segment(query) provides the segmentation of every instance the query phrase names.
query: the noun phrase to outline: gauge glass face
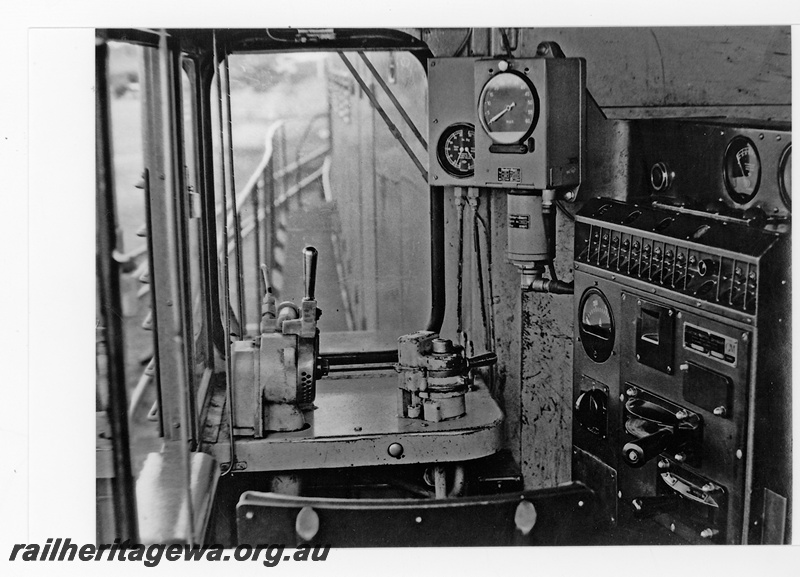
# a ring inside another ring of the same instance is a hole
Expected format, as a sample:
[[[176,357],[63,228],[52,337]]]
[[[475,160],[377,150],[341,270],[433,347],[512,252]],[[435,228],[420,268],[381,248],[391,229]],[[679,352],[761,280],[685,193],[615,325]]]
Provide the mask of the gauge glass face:
[[[437,157],[442,168],[449,174],[458,178],[468,177],[474,175],[475,151],[474,128],[472,124],[463,123],[449,126],[442,134],[437,145]]]
[[[733,139],[729,144],[725,154],[724,169],[725,185],[732,200],[739,204],[745,204],[754,198],[758,190],[761,176],[761,164],[756,147],[749,139],[740,136]]]
[[[612,329],[612,324],[610,312],[607,304],[599,293],[594,293],[586,299],[583,306],[581,322],[584,330],[602,339],[607,340],[611,337]]]
[[[615,338],[615,332],[613,316],[608,302],[602,292],[596,288],[589,288],[583,295],[580,306],[579,332],[581,342],[586,353],[594,362],[601,363],[607,360],[612,354]]]
[[[792,151],[791,144],[789,144],[782,154],[780,161],[779,176],[779,185],[781,196],[788,208],[791,208],[791,187],[792,165]]]
[[[539,116],[538,104],[538,96],[535,89],[529,81],[521,75],[510,72],[497,74],[487,82],[482,91],[479,101],[479,118],[483,127],[492,140],[500,144],[513,144],[523,141],[534,129]]]

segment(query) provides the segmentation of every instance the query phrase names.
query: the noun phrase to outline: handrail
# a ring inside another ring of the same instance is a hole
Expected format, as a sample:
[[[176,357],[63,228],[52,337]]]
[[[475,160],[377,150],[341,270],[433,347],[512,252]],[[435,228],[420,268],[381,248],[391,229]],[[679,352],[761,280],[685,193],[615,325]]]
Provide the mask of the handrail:
[[[269,164],[273,160],[272,156],[274,149],[273,140],[278,130],[285,124],[283,120],[279,120],[268,127],[265,137],[265,150],[262,157],[245,186],[239,194],[237,201],[237,211],[241,211],[244,205],[257,188],[262,177]],[[278,170],[274,171],[270,178],[277,181],[300,170],[308,164],[328,155],[331,149],[330,145],[326,144],[317,148],[305,156]],[[296,185],[288,189],[275,201],[276,208],[307,186],[321,177],[321,171],[317,170],[311,175],[305,178]],[[231,224],[233,217],[233,206],[228,211],[227,222]],[[216,210],[217,217],[221,212],[219,205]],[[263,215],[258,219],[263,221]],[[242,239],[247,235],[242,234]]]
[[[242,190],[237,201],[236,209],[240,211],[255,189],[262,174],[272,159],[273,149],[273,141],[276,133],[284,124],[284,120],[278,120],[269,126],[265,134],[265,144],[264,153],[256,168]],[[217,217],[221,214],[221,206],[217,205],[216,212]],[[228,218],[232,218],[232,214],[233,206],[228,211],[230,214]]]
[[[280,169],[275,172],[275,179],[280,178],[292,174],[305,165],[326,155],[330,152],[330,146],[326,144],[321,146],[298,160],[291,163],[283,168]]]

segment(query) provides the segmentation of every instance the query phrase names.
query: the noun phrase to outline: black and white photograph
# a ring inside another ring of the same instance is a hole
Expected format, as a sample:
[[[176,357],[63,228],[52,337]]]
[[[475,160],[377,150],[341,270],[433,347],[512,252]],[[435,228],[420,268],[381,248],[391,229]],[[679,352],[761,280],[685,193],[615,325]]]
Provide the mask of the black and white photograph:
[[[94,18],[88,28],[77,15],[63,29],[35,19],[14,34],[26,40],[24,112],[7,126],[24,128],[25,140],[3,143],[22,171],[5,246],[21,253],[24,333],[10,346],[25,386],[8,397],[11,422],[0,503],[14,521],[0,541],[10,569],[94,571],[111,567],[302,572],[455,570],[467,574],[524,570],[545,575],[610,574],[640,566],[659,573],[674,563],[717,575],[737,575],[763,567],[763,552],[795,566],[792,321],[792,57],[796,14],[748,21],[744,9],[732,19],[611,21],[564,17],[539,25],[535,7],[516,3],[499,18],[488,5],[451,23],[438,12],[432,27],[420,12],[364,24],[356,18],[275,18],[262,6],[243,19],[186,18]]]

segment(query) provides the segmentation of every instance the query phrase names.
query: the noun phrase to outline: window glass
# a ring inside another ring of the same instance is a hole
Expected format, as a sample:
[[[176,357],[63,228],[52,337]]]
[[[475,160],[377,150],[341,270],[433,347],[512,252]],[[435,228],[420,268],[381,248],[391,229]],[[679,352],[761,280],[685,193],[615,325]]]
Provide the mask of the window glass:
[[[279,300],[299,301],[303,297],[302,248],[312,244],[319,252],[316,297],[323,312],[319,325],[324,345],[326,332],[363,331],[383,333],[391,343],[398,335],[425,328],[430,312],[430,246],[428,186],[419,170],[387,126],[338,53],[233,54],[229,57],[233,158],[237,198],[241,206],[242,255],[247,324],[253,330],[257,325],[260,300],[250,291],[258,291],[259,274],[254,255],[257,235],[261,261],[268,265],[270,283]],[[423,67],[408,53],[368,52],[364,53],[421,132],[426,125],[427,83]],[[427,154],[357,52],[343,53],[424,166],[427,167]],[[233,274],[231,296],[237,298]],[[252,217],[259,209],[263,216],[257,221]]]

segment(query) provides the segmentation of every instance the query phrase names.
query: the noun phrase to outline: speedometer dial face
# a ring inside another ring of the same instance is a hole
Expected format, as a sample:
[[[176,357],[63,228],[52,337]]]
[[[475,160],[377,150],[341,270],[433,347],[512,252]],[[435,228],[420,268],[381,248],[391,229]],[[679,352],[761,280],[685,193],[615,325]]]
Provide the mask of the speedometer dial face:
[[[588,356],[595,362],[602,363],[610,357],[614,346],[615,336],[615,328],[614,321],[610,306],[604,294],[598,288],[589,288],[583,294],[580,305],[579,332],[582,344]]]
[[[459,123],[450,126],[442,133],[437,144],[437,159],[444,170],[456,178],[465,178],[474,175],[475,151],[474,125],[466,123]]]
[[[724,164],[724,175],[726,188],[732,200],[739,204],[746,204],[755,197],[759,187],[761,175],[761,162],[755,145],[747,138],[738,136],[729,143],[725,153]]]
[[[479,100],[479,118],[483,128],[494,142],[501,144],[512,144],[521,142],[530,135],[537,123],[539,114],[539,99],[535,88],[526,77],[515,72],[505,72],[492,77],[483,87]]]

